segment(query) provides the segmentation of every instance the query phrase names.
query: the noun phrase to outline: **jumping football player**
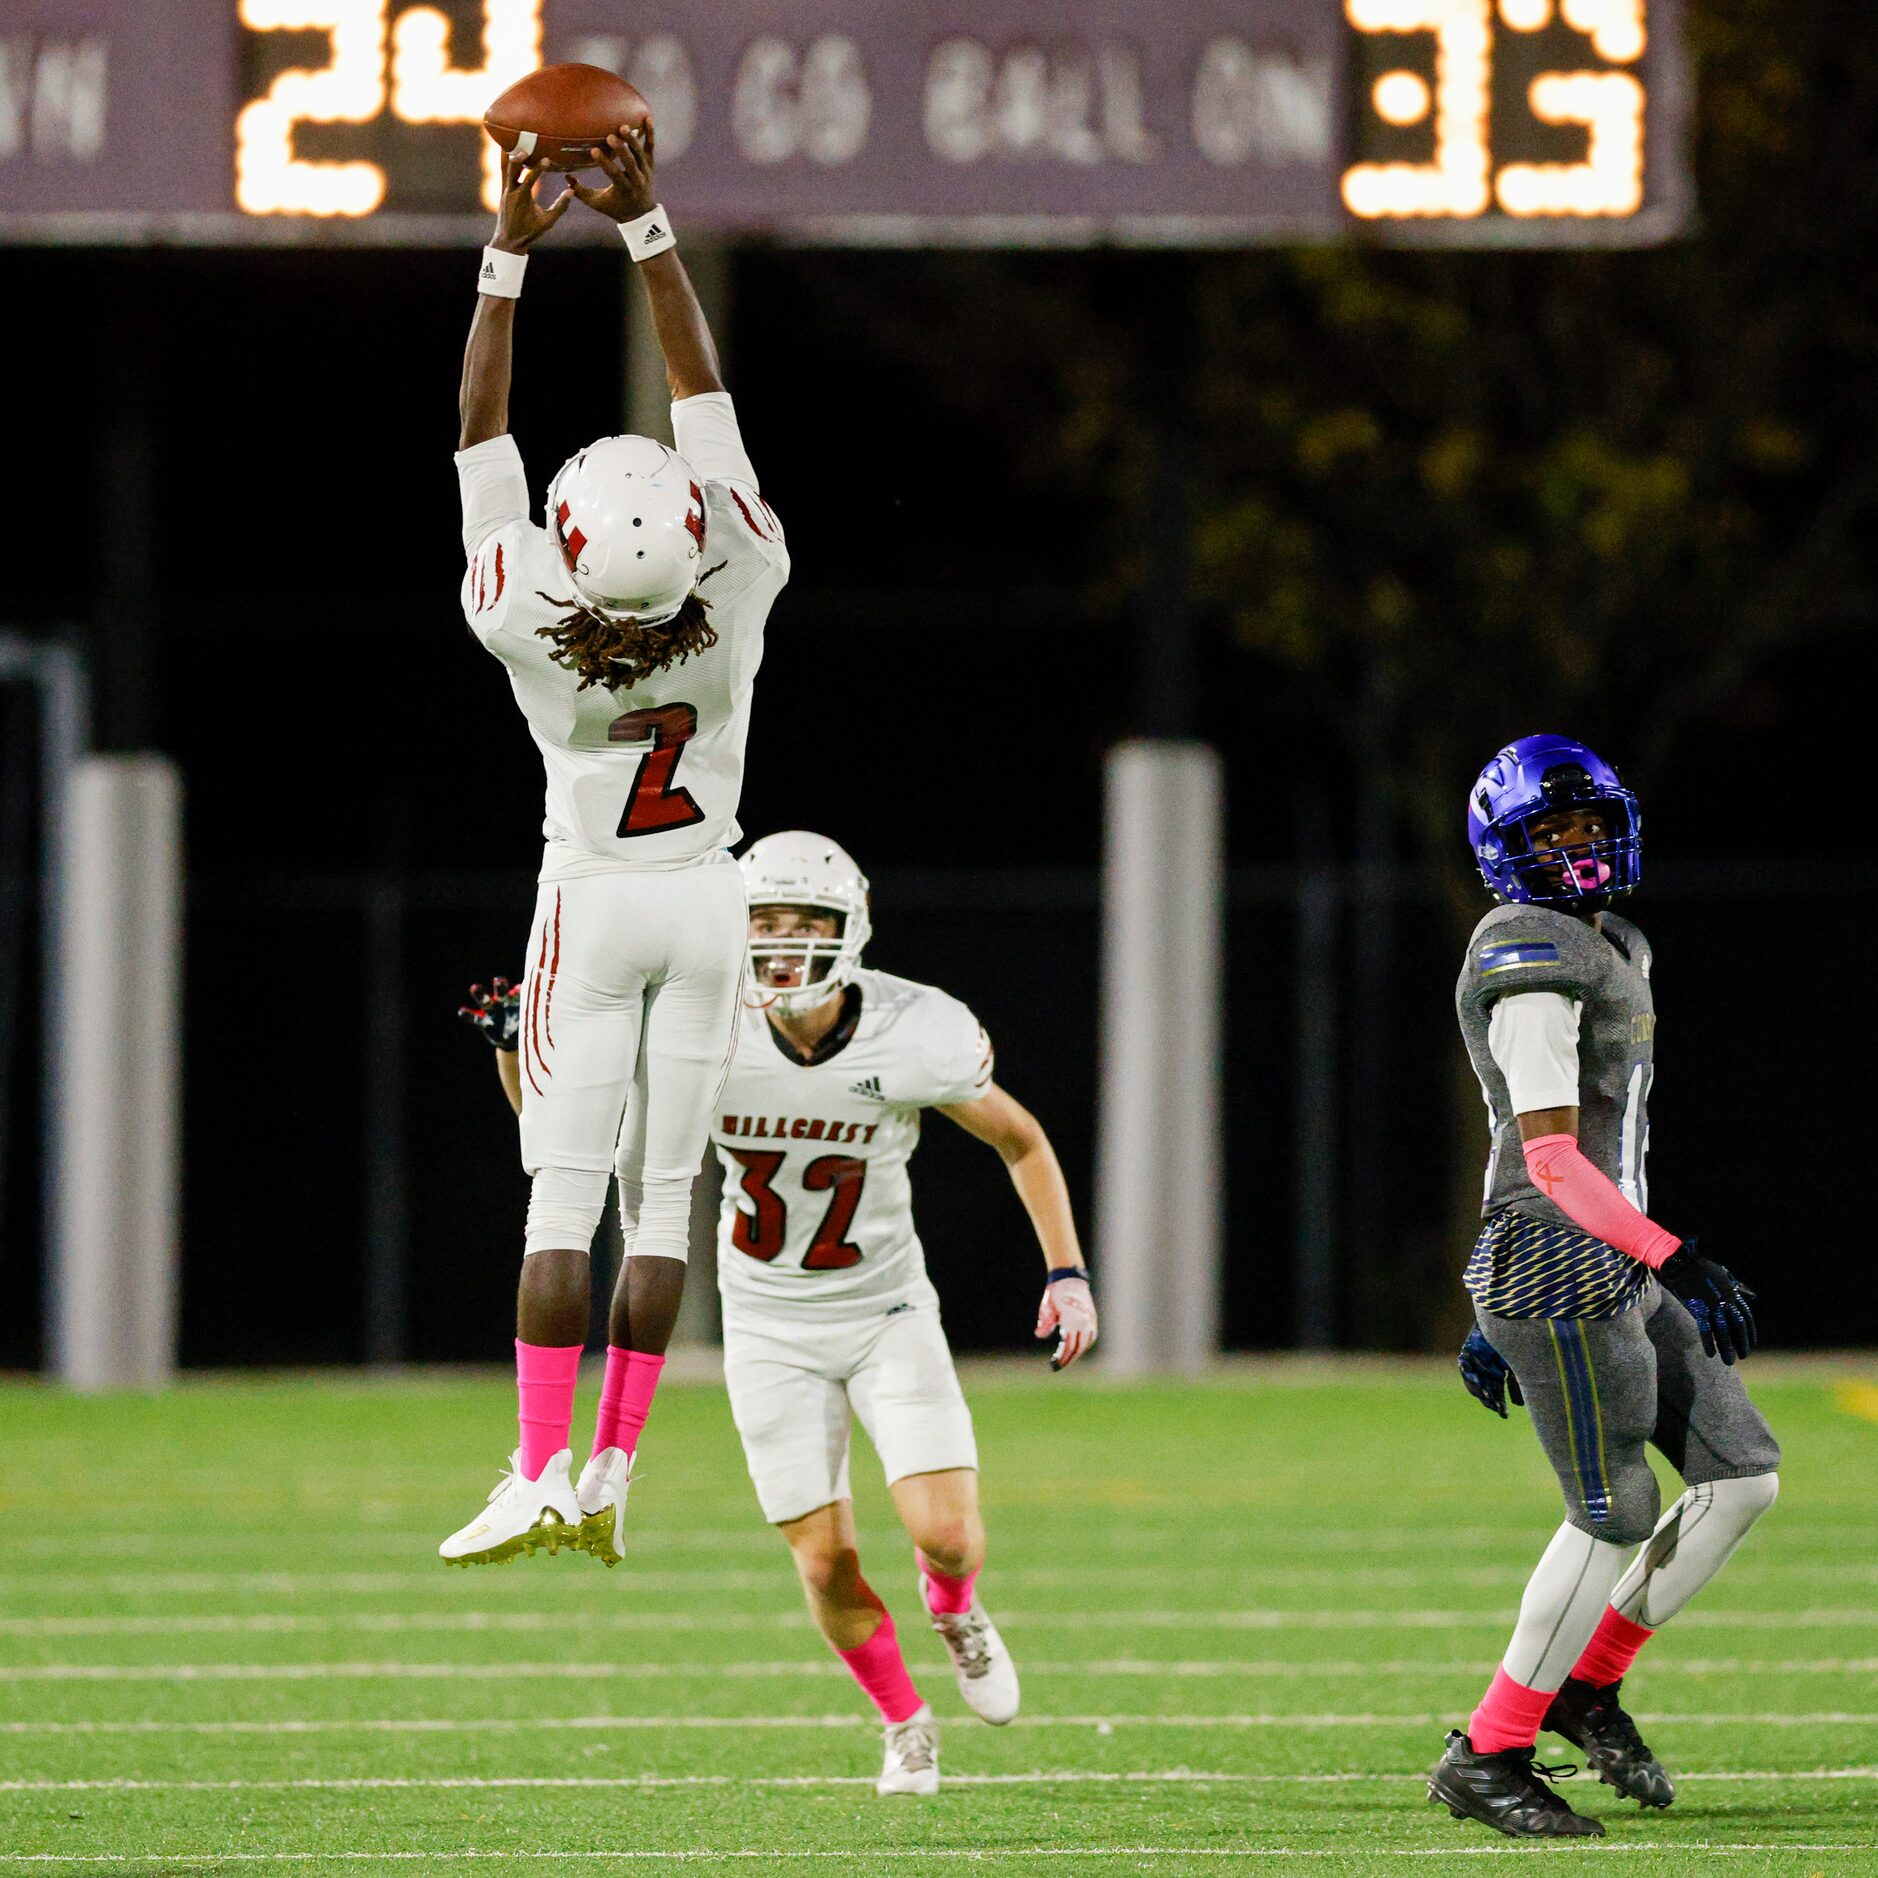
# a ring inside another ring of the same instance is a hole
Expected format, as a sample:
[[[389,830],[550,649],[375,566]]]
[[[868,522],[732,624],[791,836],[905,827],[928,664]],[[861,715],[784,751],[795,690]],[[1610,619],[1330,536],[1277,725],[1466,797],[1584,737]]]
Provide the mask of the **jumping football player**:
[[[545,850],[520,1002],[521,1155],[532,1182],[517,1313],[520,1444],[486,1508],[440,1545],[446,1563],[495,1562],[572,1540],[584,1517],[616,1525],[682,1293],[690,1191],[736,1031],[747,922],[741,876],[733,859],[750,701],[767,615],[790,569],[780,524],[759,491],[707,327],[654,190],[651,126],[613,135],[593,153],[600,184],[577,181],[545,208],[529,160],[510,159],[462,371],[459,467],[468,568],[461,599],[472,632],[501,662],[547,768]],[[512,328],[528,252],[577,199],[618,223],[643,282],[670,383],[676,451],[641,436],[603,437],[566,462],[547,489],[546,528],[533,524],[521,459],[507,427]],[[626,1254],[610,1313],[610,1343],[593,1453],[577,1485],[569,1478],[571,1409],[587,1320],[589,1248],[613,1172],[618,1173]]]
[[[1096,1341],[1097,1316],[1063,1177],[1043,1126],[992,1080],[992,1048],[972,1012],[942,991],[861,966],[870,928],[867,880],[832,840],[795,831],[766,837],[746,851],[751,992],[711,1136],[726,1175],[718,1255],[728,1395],[762,1511],[788,1544],[817,1625],[883,1716],[886,1751],[878,1792],[932,1794],[939,1786],[937,1725],[907,1672],[890,1615],[861,1572],[849,1482],[850,1412],[868,1429],[917,1557],[922,1600],[950,1655],[963,1700],[985,1722],[1007,1724],[1019,1709],[1017,1670],[974,1589],[985,1555],[974,1436],[912,1217],[909,1165],[924,1108],[935,1108],[999,1152],[1031,1220],[1048,1269],[1035,1335],[1058,1337],[1053,1366],[1073,1364]],[[463,1012],[489,1034],[512,1103],[521,1066],[503,1038],[515,997],[500,983]],[[586,1547],[610,1563],[619,1558],[620,1533],[587,1531]]]
[[[1610,766],[1582,743],[1535,735],[1510,744],[1489,763],[1469,794],[1468,835],[1485,883],[1501,902],[1475,929],[1456,991],[1459,1022],[1489,1108],[1491,1140],[1482,1231],[1465,1274],[1478,1322],[1459,1359],[1468,1390],[1504,1418],[1506,1396],[1523,1403],[1563,1487],[1567,1515],[1526,1588],[1511,1645],[1465,1732],[1454,1731],[1429,1780],[1430,1799],[1513,1837],[1603,1836],[1602,1823],[1576,1813],[1534,1768],[1535,1741],[1542,1726],[1576,1745],[1602,1781],[1645,1806],[1668,1806],[1675,1788],[1619,1702],[1622,1679],[1645,1642],[1713,1577],[1776,1497],[1779,1447],[1734,1368],[1756,1342],[1749,1292],[1725,1269],[1648,1218],[1645,1167],[1655,1031],[1650,946],[1636,927],[1607,909],[1641,879],[1640,807]],[[1644,1450],[1653,1442],[1688,1487],[1659,1522],[1659,1490]]]

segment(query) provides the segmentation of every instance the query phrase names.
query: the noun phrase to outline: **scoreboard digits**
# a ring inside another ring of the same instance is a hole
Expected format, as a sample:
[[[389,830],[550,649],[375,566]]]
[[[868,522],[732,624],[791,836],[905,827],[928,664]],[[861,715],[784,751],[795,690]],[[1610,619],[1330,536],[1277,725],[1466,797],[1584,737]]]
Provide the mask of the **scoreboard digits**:
[[[1368,238],[1423,245],[1644,245],[1676,234],[1690,213],[1683,139],[1689,96],[1678,0],[996,0],[414,0],[24,0],[39,24],[0,33],[0,241],[431,245],[464,241],[499,198],[501,155],[479,126],[486,103],[544,62],[585,61],[617,71],[647,95],[692,229],[842,245],[1198,246]],[[567,240],[602,239],[577,216]]]
[[[1359,220],[1474,219],[1495,210],[1509,217],[1625,218],[1637,214],[1644,202],[1646,87],[1633,69],[1648,48],[1644,0],[1555,0],[1523,0],[1345,0],[1346,18],[1359,36],[1356,59],[1365,125],[1358,131],[1358,147],[1379,154],[1420,134],[1426,154],[1357,162],[1345,170],[1340,188],[1345,207]],[[1530,160],[1525,147],[1574,137],[1579,148],[1548,161]],[[1418,51],[1431,72],[1398,63]]]
[[[366,160],[318,160],[296,155],[297,124],[366,124],[386,114],[405,124],[477,124],[490,100],[542,62],[542,0],[482,0],[481,66],[464,69],[448,62],[452,20],[432,5],[412,5],[390,20],[390,0],[238,0],[238,18],[251,33],[316,31],[325,35],[331,57],[320,69],[290,67],[275,73],[264,94],[243,105],[235,126],[236,202],[251,215],[370,216],[384,204],[388,179],[383,164]],[[500,151],[486,138],[482,162],[482,206],[494,209],[500,184]]]

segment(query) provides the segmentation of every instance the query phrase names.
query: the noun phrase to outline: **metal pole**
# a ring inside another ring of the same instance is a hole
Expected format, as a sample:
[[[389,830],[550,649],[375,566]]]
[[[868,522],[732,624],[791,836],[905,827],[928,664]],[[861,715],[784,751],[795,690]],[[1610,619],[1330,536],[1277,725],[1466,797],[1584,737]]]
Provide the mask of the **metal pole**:
[[[61,999],[66,1009],[59,1117],[63,1166],[56,1218],[51,1355],[60,1376],[75,1387],[159,1386],[175,1367],[178,1280],[182,915],[182,785],[177,768],[162,756],[92,756],[79,762],[70,778],[68,870]]]
[[[1103,1297],[1105,1367],[1120,1374],[1199,1371],[1218,1353],[1223,1210],[1220,1117],[1223,888],[1223,776],[1219,754],[1203,744],[1140,740],[1116,747],[1108,761],[1105,837],[1097,1235],[1098,1275]]]
[[[1333,1311],[1337,1089],[1337,882],[1323,852],[1321,800],[1306,805],[1306,862],[1296,889],[1296,1012],[1297,1052],[1295,1102],[1297,1177],[1296,1248],[1297,1344],[1304,1349],[1329,1349],[1335,1340]]]
[[[72,776],[91,742],[90,688],[86,666],[73,646],[60,640],[34,640],[0,634],[0,676],[22,677],[36,685],[40,700],[40,759],[43,826],[40,866],[42,1110],[43,1335],[48,1359],[55,1352],[60,1292],[62,1192],[73,1152],[65,1128],[71,1111],[65,1088],[73,1025],[67,989],[65,939],[72,836],[69,796]]]
[[[407,1342],[409,1237],[406,1169],[404,987],[403,955],[407,895],[401,873],[387,872],[380,877],[367,908],[366,1116],[368,1173],[364,1341],[368,1363],[392,1367],[406,1360]]]

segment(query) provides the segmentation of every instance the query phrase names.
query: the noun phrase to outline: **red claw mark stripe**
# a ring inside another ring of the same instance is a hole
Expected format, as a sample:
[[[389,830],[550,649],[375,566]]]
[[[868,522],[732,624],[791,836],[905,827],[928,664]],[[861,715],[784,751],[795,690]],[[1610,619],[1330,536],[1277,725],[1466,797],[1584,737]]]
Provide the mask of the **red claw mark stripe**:
[[[751,530],[761,539],[769,540],[774,538],[768,528],[759,522],[736,488],[730,487],[730,493],[738,509]],[[758,504],[767,511],[768,505],[758,496]]]
[[[493,605],[501,599],[505,581],[503,546],[498,542],[495,551],[494,569],[495,573],[495,587],[490,599],[490,604]]]
[[[553,937],[553,947],[543,1012],[543,1025],[549,1047],[553,1047],[551,1016],[555,984],[557,980],[561,954],[561,891],[557,888],[554,914]]]
[[[542,924],[541,942],[534,970],[530,973],[529,1007],[525,1040],[532,1045],[533,1066],[530,1070],[530,1081],[537,1094],[543,1093],[533,1074],[533,1067],[539,1067],[543,1076],[552,1075],[542,1057],[539,1021],[543,987],[542,980],[548,957],[548,926],[545,918]]]

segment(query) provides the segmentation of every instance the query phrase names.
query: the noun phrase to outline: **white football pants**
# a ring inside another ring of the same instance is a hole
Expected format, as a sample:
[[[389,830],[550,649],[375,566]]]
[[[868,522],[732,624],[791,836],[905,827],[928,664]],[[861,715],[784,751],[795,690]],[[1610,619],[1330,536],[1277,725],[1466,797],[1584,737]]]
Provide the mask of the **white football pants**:
[[[617,1170],[627,1206],[627,1251],[684,1258],[690,1187],[707,1146],[711,1113],[725,1080],[737,1032],[747,940],[747,904],[741,872],[727,854],[686,868],[627,870],[540,885],[523,988],[520,1039],[522,1160],[534,1180],[525,1250],[588,1249],[604,1203],[608,1173]]]

